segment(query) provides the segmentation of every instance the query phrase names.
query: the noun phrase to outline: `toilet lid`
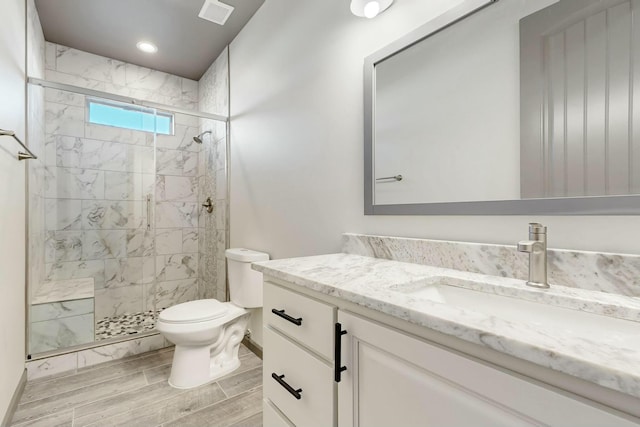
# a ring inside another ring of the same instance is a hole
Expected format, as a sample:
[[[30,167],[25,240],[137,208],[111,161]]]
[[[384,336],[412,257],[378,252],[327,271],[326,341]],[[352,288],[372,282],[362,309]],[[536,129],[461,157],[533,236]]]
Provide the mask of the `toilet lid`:
[[[225,315],[228,310],[227,306],[215,299],[202,299],[179,304],[166,309],[161,312],[158,319],[167,323],[188,323],[201,322],[216,319]]]

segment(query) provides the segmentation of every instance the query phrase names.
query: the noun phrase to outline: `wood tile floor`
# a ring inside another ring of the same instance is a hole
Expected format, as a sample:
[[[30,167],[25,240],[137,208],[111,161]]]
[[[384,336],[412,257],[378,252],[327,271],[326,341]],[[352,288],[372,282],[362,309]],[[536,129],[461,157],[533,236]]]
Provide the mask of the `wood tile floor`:
[[[177,390],[167,384],[174,348],[164,349],[90,367],[71,374],[61,374],[28,382],[13,420],[12,426],[20,427],[143,426],[195,426],[262,427],[262,361],[242,345],[240,349],[241,368],[213,383],[189,390]]]

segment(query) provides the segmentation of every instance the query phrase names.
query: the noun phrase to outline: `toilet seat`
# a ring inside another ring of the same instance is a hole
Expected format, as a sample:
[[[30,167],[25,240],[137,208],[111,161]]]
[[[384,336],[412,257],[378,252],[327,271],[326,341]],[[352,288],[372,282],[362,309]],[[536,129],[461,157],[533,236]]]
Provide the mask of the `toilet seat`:
[[[191,301],[179,304],[166,309],[161,312],[158,319],[161,322],[169,324],[188,324],[206,322],[225,317],[229,310],[228,306],[215,299],[204,299]]]

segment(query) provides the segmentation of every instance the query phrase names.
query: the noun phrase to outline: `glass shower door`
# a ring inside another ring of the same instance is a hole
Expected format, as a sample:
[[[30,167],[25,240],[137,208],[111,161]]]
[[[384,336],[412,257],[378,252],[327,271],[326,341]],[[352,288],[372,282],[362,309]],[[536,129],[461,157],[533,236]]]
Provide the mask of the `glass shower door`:
[[[155,110],[65,91],[46,88],[42,109],[37,102],[29,103],[34,125],[42,118],[41,132],[44,142],[41,168],[35,166],[29,170],[30,180],[43,183],[42,190],[30,192],[30,258],[29,294],[30,298],[29,353],[36,354],[134,334],[152,329],[154,324],[152,299],[147,297],[156,283],[154,217],[156,163],[155,158]],[[29,91],[43,90],[39,87],[29,85]]]
[[[224,298],[225,283],[224,266],[226,196],[217,190],[226,188],[224,159],[225,123],[201,118],[198,113],[163,111],[88,95],[29,84],[29,131],[31,143],[41,143],[38,160],[29,163],[29,354],[39,356],[78,346],[89,347],[153,331],[159,310],[176,304],[204,297]],[[206,215],[200,206],[208,197],[214,201],[215,209]]]
[[[87,101],[88,119],[92,125],[109,135],[113,141],[128,141],[133,143],[116,148],[124,149],[124,163],[119,171],[105,172],[105,205],[97,207],[96,216],[106,219],[99,227],[108,239],[109,234],[115,235],[115,241],[125,245],[118,248],[118,253],[111,253],[104,261],[104,286],[100,289],[96,288],[95,300],[96,328],[95,335],[96,341],[127,336],[153,330],[155,323],[155,312],[150,294],[155,284],[155,237],[154,214],[156,170],[155,157],[155,126],[156,112],[152,109],[94,99]]]

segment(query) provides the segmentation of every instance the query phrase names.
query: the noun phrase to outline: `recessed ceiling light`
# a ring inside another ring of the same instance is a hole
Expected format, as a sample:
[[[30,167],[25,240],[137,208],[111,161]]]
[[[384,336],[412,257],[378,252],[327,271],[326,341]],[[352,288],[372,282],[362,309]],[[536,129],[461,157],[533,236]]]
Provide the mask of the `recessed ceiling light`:
[[[368,1],[370,2],[366,3],[363,10],[365,17],[370,18],[377,16],[380,10],[380,4],[376,1]]]
[[[156,45],[150,42],[146,41],[141,41],[136,44],[136,45],[138,49],[146,53],[155,53],[159,50],[158,49]]]

